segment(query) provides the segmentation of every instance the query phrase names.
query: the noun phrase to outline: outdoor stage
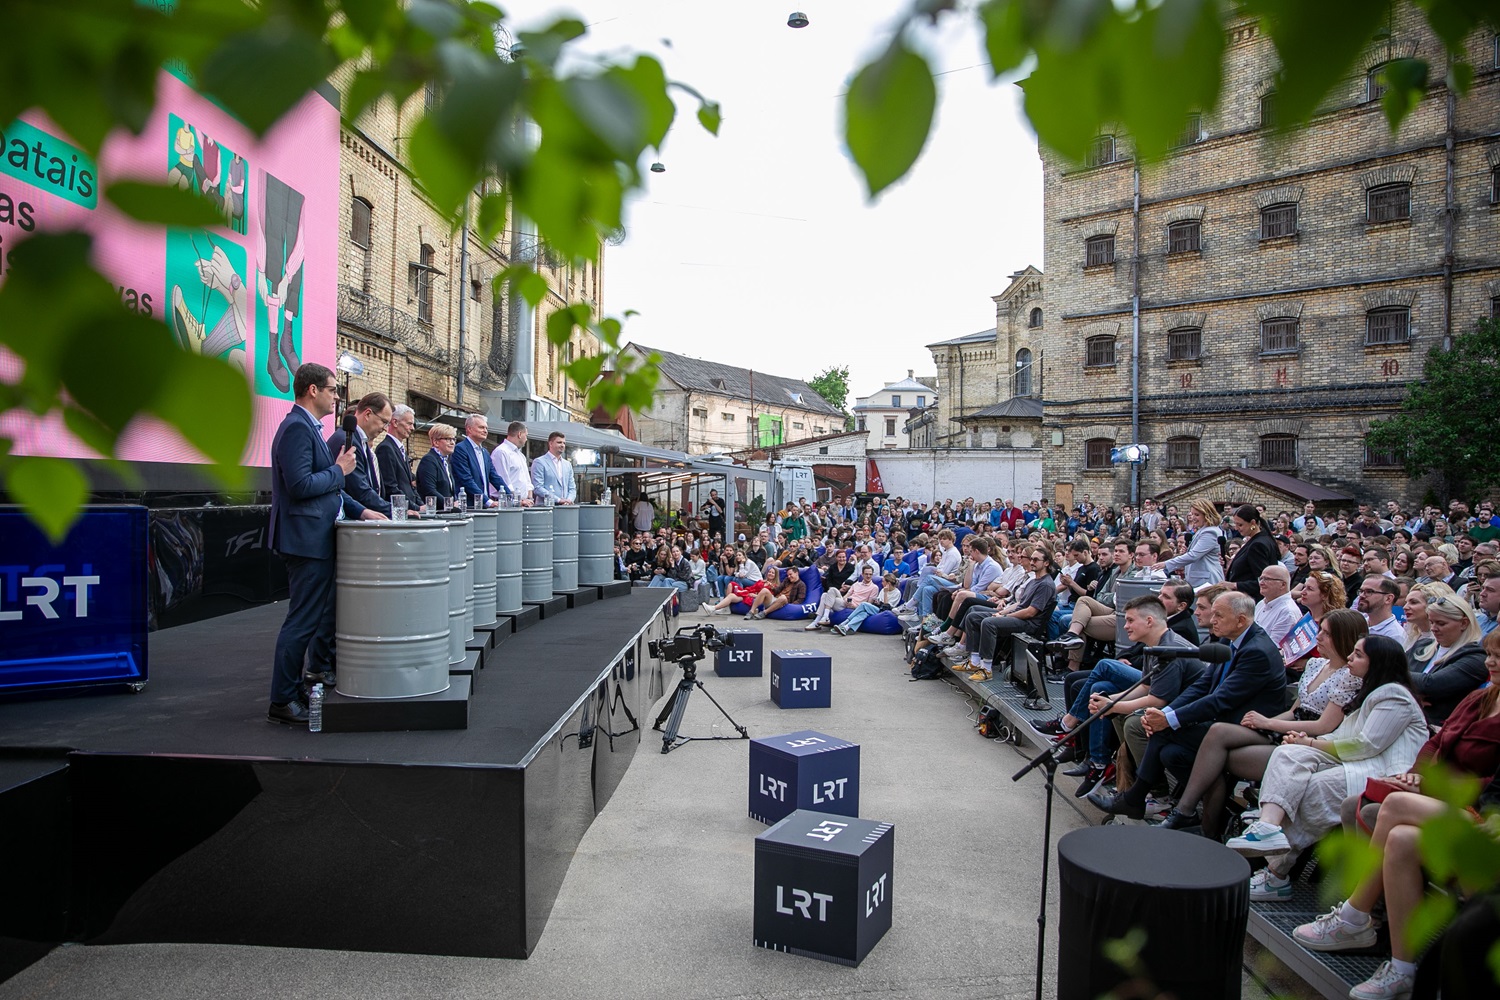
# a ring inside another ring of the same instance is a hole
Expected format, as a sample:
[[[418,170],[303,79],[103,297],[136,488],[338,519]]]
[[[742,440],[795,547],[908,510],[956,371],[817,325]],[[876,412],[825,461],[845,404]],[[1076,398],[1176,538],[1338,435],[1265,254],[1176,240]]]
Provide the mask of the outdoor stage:
[[[525,957],[535,947],[579,840],[617,786],[676,667],[650,660],[645,643],[666,633],[665,591],[638,588],[627,595],[576,607],[507,636],[489,651],[474,681],[467,729],[411,732],[310,732],[265,721],[272,648],[286,609],[278,603],[151,634],[151,679],[142,694],[100,694],[0,703],[0,846],[13,859],[14,887],[0,903],[0,952],[6,936],[41,941],[231,943],[483,957]]]

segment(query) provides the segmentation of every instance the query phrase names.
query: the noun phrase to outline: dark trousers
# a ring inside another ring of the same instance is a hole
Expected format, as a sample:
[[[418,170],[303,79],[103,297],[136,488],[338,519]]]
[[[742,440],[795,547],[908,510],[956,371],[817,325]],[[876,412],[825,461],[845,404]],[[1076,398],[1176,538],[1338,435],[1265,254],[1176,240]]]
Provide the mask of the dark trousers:
[[[305,658],[314,673],[332,669],[333,645],[335,625],[334,560],[283,555],[288,574],[289,592],[288,614],[277,639],[270,697],[271,703],[284,704],[299,696]]]
[[[1149,789],[1157,785],[1166,773],[1175,775],[1180,783],[1186,781],[1191,772],[1196,753],[1209,728],[1209,723],[1187,726],[1175,731],[1169,728],[1151,736],[1148,740],[1144,757],[1137,763],[1136,780],[1125,794],[1143,802]]]
[[[953,595],[956,591],[945,590],[933,596],[932,613],[940,619],[948,619],[953,607]]]
[[[994,601],[980,597],[973,597],[967,598],[955,608],[951,607],[952,596],[946,592],[933,599],[935,612],[939,600],[946,596],[951,605],[947,616],[948,620],[956,624],[961,624],[969,611],[978,607],[993,609],[997,606]]]

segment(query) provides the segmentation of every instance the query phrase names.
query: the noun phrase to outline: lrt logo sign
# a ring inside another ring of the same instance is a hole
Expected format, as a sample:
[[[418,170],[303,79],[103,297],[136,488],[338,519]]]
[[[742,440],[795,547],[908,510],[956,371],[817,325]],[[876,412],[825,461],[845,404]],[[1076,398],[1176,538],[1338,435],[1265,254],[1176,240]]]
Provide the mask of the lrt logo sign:
[[[832,780],[823,781],[813,785],[813,804],[821,804],[843,799],[848,778],[839,778]]]
[[[54,620],[64,617],[85,618],[89,617],[90,588],[100,585],[101,577],[92,573],[92,564],[84,564],[80,574],[68,574],[66,567],[60,564],[34,566],[0,566],[0,621],[19,621],[34,607],[42,618]],[[58,603],[63,605],[60,613]]]
[[[866,917],[872,915],[888,898],[886,885],[888,874],[884,874],[866,891]]]
[[[795,692],[817,691],[818,687],[818,682],[821,678],[815,677],[792,677],[791,682],[790,689]]]
[[[784,802],[788,785],[786,781],[774,778],[765,774],[759,774],[759,790],[761,794],[780,802]]]
[[[737,649],[729,648],[724,651],[726,663],[743,663],[747,664],[753,661],[753,651],[749,649]]]
[[[812,920],[814,918],[811,912],[812,905],[816,900],[818,913],[815,919],[819,922],[826,922],[827,907],[833,900],[833,895],[813,892],[795,888],[791,889],[792,904],[788,906],[785,902],[785,887],[778,885],[776,910],[778,914],[792,915],[797,912],[805,919]]]
[[[809,737],[799,740],[792,740],[786,741],[785,746],[791,749],[796,749],[825,744],[827,741],[819,737]]]

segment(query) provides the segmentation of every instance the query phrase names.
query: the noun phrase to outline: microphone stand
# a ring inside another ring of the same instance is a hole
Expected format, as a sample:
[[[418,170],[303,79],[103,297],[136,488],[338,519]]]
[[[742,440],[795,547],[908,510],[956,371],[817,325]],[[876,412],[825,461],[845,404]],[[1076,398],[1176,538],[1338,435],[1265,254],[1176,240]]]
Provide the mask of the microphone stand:
[[[1045,805],[1043,835],[1043,859],[1039,906],[1035,972],[1035,999],[1041,1000],[1043,993],[1043,971],[1045,959],[1046,911],[1050,865],[1050,847],[1055,778],[1060,755],[1085,733],[1088,726],[1096,722],[1111,711],[1116,704],[1142,685],[1147,684],[1161,660],[1151,655],[1149,669],[1143,669],[1141,680],[1117,694],[1067,734],[1051,742],[1010,779],[1015,783],[1039,766],[1045,768]]]

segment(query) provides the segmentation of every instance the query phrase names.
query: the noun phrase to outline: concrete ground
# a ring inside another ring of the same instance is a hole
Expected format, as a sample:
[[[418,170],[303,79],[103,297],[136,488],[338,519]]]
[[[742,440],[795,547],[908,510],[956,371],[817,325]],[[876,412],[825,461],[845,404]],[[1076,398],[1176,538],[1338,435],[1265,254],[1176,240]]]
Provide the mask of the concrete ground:
[[[709,690],[753,736],[814,728],[861,744],[861,816],[894,823],[893,928],[857,970],[752,946],[753,839],[764,827],[746,816],[748,742],[694,743],[663,756],[657,734],[648,733],[618,791],[583,839],[534,956],[524,961],[203,945],[64,946],[0,986],[0,1000],[156,998],[301,998],[371,1000],[417,997],[473,998],[674,997],[779,999],[822,997],[949,998],[1032,997],[1044,785],[1037,772],[1014,784],[1009,778],[1025,761],[1015,748],[982,739],[972,728],[973,704],[947,682],[908,682],[896,638],[858,635],[847,639],[803,633],[801,624],[766,621],[768,668],[771,648],[819,648],[833,656],[833,709],[780,712],[769,700],[769,679],[720,679],[701,669]],[[719,717],[708,700],[695,693],[684,721],[683,734],[707,735]],[[1054,866],[1045,972],[1047,996],[1053,996],[1057,958],[1057,886]],[[1061,799],[1054,813],[1053,840],[1084,823]],[[1258,982],[1246,975],[1245,997],[1265,996]]]

